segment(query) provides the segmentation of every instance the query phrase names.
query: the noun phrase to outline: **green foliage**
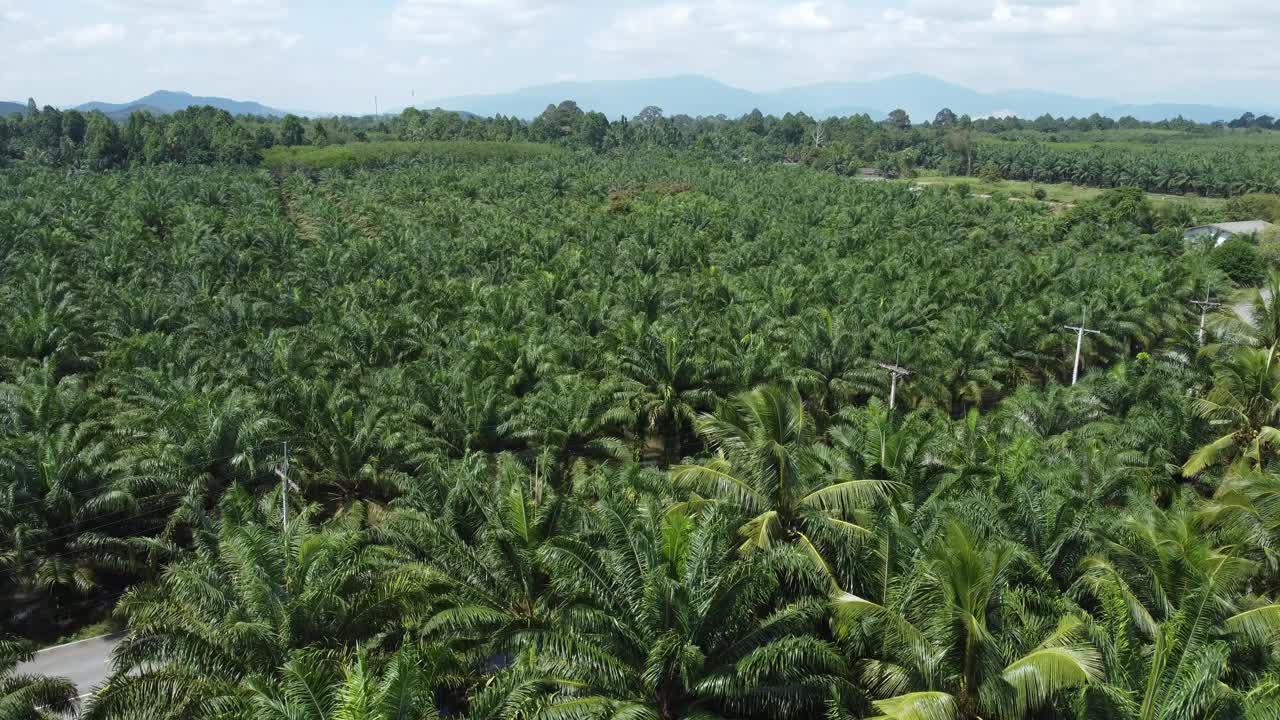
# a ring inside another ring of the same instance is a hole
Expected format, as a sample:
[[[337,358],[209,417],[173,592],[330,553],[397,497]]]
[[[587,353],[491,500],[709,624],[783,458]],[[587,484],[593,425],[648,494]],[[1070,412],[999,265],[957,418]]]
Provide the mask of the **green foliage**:
[[[1251,238],[1246,236],[1233,236],[1212,250],[1212,261],[1215,267],[1236,283],[1243,286],[1254,286],[1262,282],[1266,269],[1257,246]]]
[[[519,160],[553,157],[559,154],[556,149],[549,146],[521,143],[454,142],[385,142],[374,144],[352,144],[315,147],[280,146],[270,148],[262,153],[264,165],[273,169],[340,169],[373,168],[400,163],[439,159],[462,161]]]
[[[1261,220],[1280,224],[1280,195],[1259,193],[1250,193],[1231,198],[1222,208],[1223,219],[1230,221]]]

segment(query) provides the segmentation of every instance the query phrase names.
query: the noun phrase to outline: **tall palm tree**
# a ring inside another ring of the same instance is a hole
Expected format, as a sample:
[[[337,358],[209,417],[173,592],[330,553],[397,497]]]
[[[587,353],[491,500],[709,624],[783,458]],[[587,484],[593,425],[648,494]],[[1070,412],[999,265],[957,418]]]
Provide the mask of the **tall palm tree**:
[[[114,444],[102,417],[108,412],[103,402],[87,390],[84,380],[76,376],[57,377],[53,366],[48,362],[24,372],[15,383],[0,384],[0,568],[6,569],[6,578],[48,610],[56,610],[100,587],[106,574],[127,574],[132,568],[130,547],[139,545],[128,540],[129,529],[151,525],[145,512],[154,510],[154,504],[140,504],[132,494],[117,486],[121,475]]]
[[[997,538],[982,540],[955,523],[922,560],[917,574],[904,580],[882,605],[846,592],[833,600],[833,627],[857,659],[861,681],[875,697],[874,706],[887,718],[964,718],[1025,716],[1072,690],[1101,680],[1103,671],[1100,654],[1084,642],[1087,621],[1079,611],[1053,614],[1027,621],[1019,616],[1033,613],[1034,602],[1023,598],[1013,586],[1012,576],[1029,560],[1014,546]]]
[[[1217,437],[1195,451],[1183,466],[1183,474],[1188,477],[1196,476],[1210,466],[1221,463],[1231,464],[1239,469],[1249,466],[1260,470],[1265,464],[1272,449],[1280,445],[1280,431],[1276,428],[1280,420],[1280,358],[1276,345],[1263,348],[1242,348],[1235,350],[1216,367],[1213,386],[1205,396],[1196,400],[1193,405],[1195,413],[1209,422],[1210,428]]]
[[[1280,343],[1280,270],[1272,270],[1267,274],[1262,287],[1252,292],[1252,297],[1245,307],[1244,318],[1237,314],[1238,305],[1227,305],[1214,318],[1214,327],[1222,333],[1222,341],[1233,344],[1247,344],[1259,347],[1267,347]]]
[[[551,571],[555,589],[572,603],[559,625],[527,632],[520,641],[529,650],[512,674],[542,680],[542,717],[629,717],[668,720],[693,717],[798,717],[819,714],[833,687],[848,688],[840,678],[844,665],[831,648],[812,634],[823,614],[823,600],[811,595],[777,603],[782,581],[765,556],[733,561],[726,541],[731,524],[725,515],[711,510],[694,519],[681,512],[663,512],[651,503],[638,509],[604,501],[596,509],[601,534],[593,544],[582,538],[555,538],[540,552]],[[809,587],[822,588],[815,577]]]
[[[74,712],[78,705],[76,685],[70,681],[62,678],[17,674],[15,670],[18,664],[31,660],[34,655],[34,647],[28,642],[16,639],[0,638],[0,720],[52,720]]]
[[[869,538],[873,531],[850,520],[854,511],[871,506],[886,497],[893,483],[887,480],[863,479],[841,474],[829,448],[815,444],[813,424],[796,389],[768,385],[740,394],[731,402],[723,404],[717,414],[700,416],[695,427],[715,454],[703,463],[672,467],[673,482],[738,507],[749,519],[739,529],[742,552],[769,550],[779,543],[797,547],[818,567],[830,575],[833,571],[822,549]]]

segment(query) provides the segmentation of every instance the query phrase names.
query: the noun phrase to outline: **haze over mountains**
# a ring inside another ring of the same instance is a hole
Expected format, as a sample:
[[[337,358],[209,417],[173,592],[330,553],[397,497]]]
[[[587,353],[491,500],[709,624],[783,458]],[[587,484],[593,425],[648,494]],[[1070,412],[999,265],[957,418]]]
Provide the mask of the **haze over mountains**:
[[[922,74],[910,74],[869,81],[828,82],[767,92],[752,92],[697,75],[641,80],[554,83],[498,94],[447,97],[433,100],[423,106],[463,110],[482,115],[504,114],[528,118],[539,114],[549,104],[572,98],[585,110],[597,110],[612,118],[621,115],[633,116],[646,105],[658,105],[668,114],[740,116],[754,109],[773,115],[802,111],[815,117],[844,116],[864,112],[879,120],[896,108],[904,108],[915,121],[929,120],[943,107],[976,117],[1011,114],[1030,119],[1046,113],[1056,116],[1087,116],[1095,112],[1115,118],[1127,115],[1152,121],[1180,116],[1202,122],[1235,119],[1248,109],[1184,103],[1128,104],[1102,98],[1086,98],[1033,90],[981,92]]]
[[[867,81],[827,82],[766,92],[737,88],[704,76],[690,75],[638,80],[564,82],[535,86],[502,93],[442,97],[418,105],[425,108],[442,108],[488,116],[499,114],[532,119],[550,105],[572,98],[582,109],[603,112],[607,117],[632,116],[648,105],[660,106],[666,114],[741,116],[755,109],[774,115],[802,111],[814,117],[843,116],[865,113],[878,120],[896,108],[904,108],[916,122],[928,120],[942,107],[975,117],[1011,114],[1030,119],[1045,114],[1084,117],[1096,112],[1115,119],[1127,115],[1149,122],[1179,116],[1201,122],[1236,119],[1247,110],[1259,113],[1277,109],[1270,107],[1240,108],[1184,103],[1127,104],[1103,98],[1087,98],[1034,90],[982,92],[917,73]],[[261,103],[162,90],[129,102],[115,103],[92,101],[75,107],[83,111],[98,110],[121,121],[137,109],[163,115],[194,105],[211,105],[235,114],[280,116],[287,112]],[[0,115],[25,111],[25,102],[0,104]]]

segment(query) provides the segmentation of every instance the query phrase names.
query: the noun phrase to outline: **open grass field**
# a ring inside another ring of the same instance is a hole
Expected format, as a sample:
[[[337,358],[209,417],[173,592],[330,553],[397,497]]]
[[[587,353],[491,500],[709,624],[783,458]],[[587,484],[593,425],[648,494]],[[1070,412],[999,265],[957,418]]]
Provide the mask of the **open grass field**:
[[[948,185],[968,185],[975,194],[984,195],[1004,194],[1009,197],[1028,200],[1035,199],[1035,190],[1039,188],[1045,191],[1044,202],[1072,205],[1094,199],[1107,189],[1080,186],[1069,183],[1051,184],[1012,180],[989,181],[977,177],[922,174],[909,182],[919,186]],[[1225,199],[1152,193],[1147,193],[1153,202],[1162,203],[1185,202],[1198,209],[1214,209],[1225,203]]]
[[[353,143],[323,146],[277,146],[263,151],[263,163],[271,169],[290,169],[361,168],[378,167],[418,159],[449,159],[475,161],[494,159],[532,159],[565,153],[565,149],[545,144],[502,142],[466,141],[432,142],[391,141],[376,143]]]

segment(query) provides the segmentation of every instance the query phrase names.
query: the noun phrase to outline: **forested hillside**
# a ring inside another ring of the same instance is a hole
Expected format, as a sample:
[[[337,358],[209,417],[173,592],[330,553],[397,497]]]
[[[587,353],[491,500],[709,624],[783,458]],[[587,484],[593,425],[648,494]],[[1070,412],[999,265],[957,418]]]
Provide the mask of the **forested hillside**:
[[[1280,309],[1260,297],[1247,324],[1226,307],[1209,320],[1202,348],[1193,298],[1230,299],[1239,248],[1212,250],[1182,241],[1183,219],[1130,188],[1070,208],[852,179],[806,167],[735,162],[653,148],[611,154],[492,142],[381,159],[372,169],[177,163],[79,174],[26,159],[0,172],[0,590],[5,633],[45,641],[111,615],[127,628],[108,683],[80,703],[87,718],[1143,718],[1274,717],[1280,702],[1278,439]],[[55,682],[23,696],[0,662],[0,710],[72,700]],[[906,368],[893,390],[883,364]],[[1080,382],[1071,385],[1080,322]]]

